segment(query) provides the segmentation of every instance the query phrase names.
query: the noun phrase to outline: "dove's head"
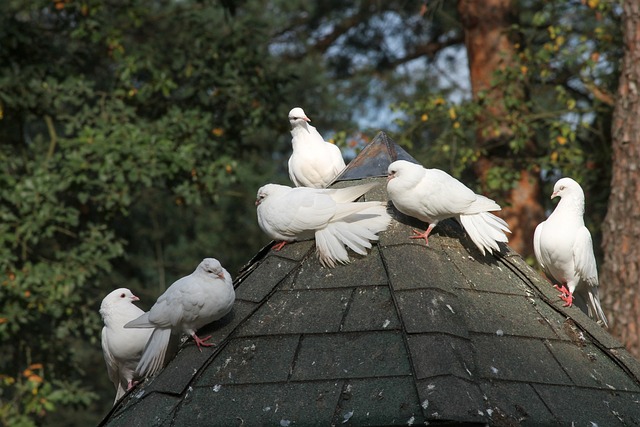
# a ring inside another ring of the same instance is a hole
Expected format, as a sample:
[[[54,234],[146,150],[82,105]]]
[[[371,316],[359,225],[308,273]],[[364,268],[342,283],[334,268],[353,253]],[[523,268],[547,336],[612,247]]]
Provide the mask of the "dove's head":
[[[291,126],[294,127],[299,126],[311,121],[306,115],[302,108],[296,107],[290,111],[288,116]]]
[[[223,280],[225,279],[225,272],[228,276],[228,274],[217,259],[213,258],[205,258],[198,266],[196,270],[210,276],[215,276]]]
[[[256,198],[255,205],[258,206],[268,197],[272,195],[286,191],[292,188],[287,186],[276,184],[266,184],[258,190]]]
[[[395,178],[401,178],[403,181],[408,179],[412,181],[419,180],[422,176],[424,167],[404,160],[399,160],[394,162],[389,165],[388,170],[387,180],[389,181]]]
[[[566,196],[572,196],[570,197],[584,200],[584,193],[579,183],[572,179],[567,177],[564,177],[557,181],[554,186],[554,190],[551,196],[551,199],[558,197],[562,198]]]
[[[135,301],[139,301],[139,298],[132,293],[129,289],[125,288],[118,288],[107,295],[102,301],[100,310],[101,312],[108,307],[115,306],[119,304],[129,304]]]

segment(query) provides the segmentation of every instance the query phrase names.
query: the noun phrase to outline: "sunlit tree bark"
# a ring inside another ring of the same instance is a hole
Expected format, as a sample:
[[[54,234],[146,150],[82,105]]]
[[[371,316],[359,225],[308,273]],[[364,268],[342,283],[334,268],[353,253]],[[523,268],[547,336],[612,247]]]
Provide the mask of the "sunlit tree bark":
[[[612,169],[611,190],[607,214],[602,228],[603,236],[604,263],[601,270],[601,279],[604,303],[611,327],[611,332],[618,337],[636,357],[640,357],[640,295],[638,291],[640,278],[640,122],[640,100],[638,91],[640,90],[640,0],[627,0],[623,5],[624,56],[613,119],[612,134]]]

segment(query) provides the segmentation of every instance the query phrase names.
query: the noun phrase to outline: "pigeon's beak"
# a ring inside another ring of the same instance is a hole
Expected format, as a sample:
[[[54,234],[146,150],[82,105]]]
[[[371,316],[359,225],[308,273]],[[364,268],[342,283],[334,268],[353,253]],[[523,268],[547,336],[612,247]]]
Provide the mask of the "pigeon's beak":
[[[255,204],[255,206],[259,206],[261,202],[261,199],[256,199]]]
[[[395,177],[395,173],[389,173],[387,177],[387,181],[389,181]]]
[[[311,121],[307,116],[304,116],[300,118],[307,122],[311,122]]]
[[[558,196],[558,192],[553,192],[550,198],[551,199],[552,199]]]
[[[219,272],[221,273],[217,274],[217,277],[221,279],[222,280],[224,280],[225,276],[224,278],[224,274],[223,272]]]
[[[131,300],[134,301],[138,301],[140,300],[139,297],[138,297],[134,295],[132,295]]]

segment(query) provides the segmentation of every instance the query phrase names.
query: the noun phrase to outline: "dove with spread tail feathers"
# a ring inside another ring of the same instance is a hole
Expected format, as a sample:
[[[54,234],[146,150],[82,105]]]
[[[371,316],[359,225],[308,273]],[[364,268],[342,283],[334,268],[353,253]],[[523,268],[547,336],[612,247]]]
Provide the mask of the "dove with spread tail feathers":
[[[292,127],[291,131],[293,152],[288,162],[289,176],[296,187],[326,188],[339,173],[346,167],[340,150],[336,145],[325,141],[315,128],[309,124],[310,120],[301,107],[295,107],[289,113],[289,120]]]
[[[372,246],[370,242],[378,239],[377,233],[385,230],[389,224],[391,219],[384,203],[379,201],[363,202],[352,202],[378,184],[373,183],[337,189],[317,189],[301,187],[294,188],[275,184],[267,184],[258,190],[256,203],[259,227],[270,237],[283,242],[274,250],[279,250],[285,242],[307,240],[315,237],[317,254],[321,263],[328,267],[334,267],[337,263],[346,264],[350,262],[346,247],[361,255],[366,255],[368,250]]]
[[[581,187],[575,180],[565,177],[556,182],[551,198],[560,197],[560,201],[547,220],[537,226],[534,235],[534,250],[537,261],[550,279],[557,283],[555,287],[562,292],[560,298],[566,302],[565,306],[570,306],[574,303],[584,312],[607,327],[608,323],[600,303],[598,288],[599,284],[596,261],[590,231],[585,227],[583,217],[584,213],[585,199],[584,193]]]
[[[108,376],[116,388],[115,404],[133,384],[134,372],[143,352],[145,346],[151,334],[151,330],[131,330],[123,328],[126,323],[142,315],[144,311],[132,303],[139,300],[129,289],[119,288],[108,294],[102,301],[99,311],[104,323],[101,336],[103,355],[106,363]]]
[[[388,166],[387,192],[395,207],[402,213],[429,223],[427,230],[423,233],[414,230],[415,235],[410,238],[423,238],[428,246],[428,236],[439,221],[449,218],[456,218],[462,225],[471,239],[479,249],[483,255],[487,252],[500,251],[498,242],[509,242],[505,232],[510,232],[506,221],[488,212],[501,210],[500,206],[492,200],[484,196],[476,194],[462,183],[445,172],[438,169],[426,169],[420,165],[399,159]]]
[[[227,270],[222,267],[219,261],[213,258],[205,258],[190,275],[180,278],[169,287],[159,298],[151,309],[136,319],[126,324],[124,328],[153,328],[153,331],[136,369],[136,375],[142,377],[149,377],[162,368],[167,356],[171,335],[177,335],[186,334],[191,336],[200,350],[202,346],[210,346],[215,345],[206,341],[212,337],[199,338],[196,334],[196,330],[207,324],[219,319],[226,315],[232,308],[235,298],[235,294],[231,278]]]

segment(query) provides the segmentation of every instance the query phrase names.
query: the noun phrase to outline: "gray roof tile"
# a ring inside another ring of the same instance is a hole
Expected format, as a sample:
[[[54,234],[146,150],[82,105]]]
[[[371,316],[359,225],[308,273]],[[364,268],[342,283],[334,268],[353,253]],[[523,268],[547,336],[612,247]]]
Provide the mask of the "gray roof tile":
[[[295,381],[318,379],[360,378],[410,375],[410,366],[401,332],[395,331],[381,331],[379,332],[360,332],[352,333],[307,335],[303,337],[292,374],[291,379]]]
[[[196,382],[196,386],[209,386],[233,384],[279,382],[285,382],[289,377],[300,340],[300,335],[283,335],[281,336],[257,337],[240,338],[232,340],[224,347],[204,373]],[[264,373],[257,379],[255,375],[256,369]]]
[[[331,269],[320,267],[314,258],[310,258],[303,262],[300,269],[296,274],[290,289],[315,289],[345,287],[353,287],[356,282],[359,286],[366,285],[374,286],[377,285],[385,285],[389,282],[377,247],[373,247],[366,257],[361,257],[356,254],[351,254],[352,262],[347,265],[339,265]]]
[[[424,419],[417,394],[413,379],[407,376],[401,377],[390,377],[346,380],[336,414],[331,425],[375,426],[386,425],[420,425],[424,423]]]
[[[486,396],[487,408],[486,412],[490,415],[493,424],[501,426],[504,425],[511,425],[536,426],[557,424],[557,420],[552,414],[534,389],[530,384],[522,382],[511,382],[492,380],[480,383],[480,387],[484,396]]]
[[[577,345],[571,342],[547,342],[547,346],[576,385],[587,387],[621,390],[639,392],[640,388],[637,383],[630,378],[624,371],[616,369],[615,362],[606,354],[593,344]]]
[[[418,392],[423,410],[428,421],[439,421],[445,424],[447,420],[454,420],[458,423],[480,423],[484,425],[489,420],[489,416],[486,412],[486,405],[482,394],[477,384],[454,376],[441,376],[424,380],[417,381]]]
[[[477,366],[481,377],[517,381],[524,381],[534,383],[565,384],[571,384],[571,380],[557,360],[553,357],[543,341],[535,339],[511,337],[507,336],[498,337],[487,335],[476,335],[472,339],[475,348],[486,350],[479,352]],[[489,347],[492,351],[486,351]]]
[[[299,261],[306,257],[311,253],[315,253],[315,240],[307,240],[309,241],[297,242],[295,245],[291,244],[287,244],[279,251],[271,251],[271,255],[296,261]]]
[[[608,426],[627,426],[640,424],[640,403],[633,403],[640,395],[631,393],[618,393],[611,391],[583,388],[572,386],[558,386],[543,384],[533,384],[534,388],[550,410],[556,415],[561,425]],[[561,396],[565,396],[564,400]]]
[[[422,244],[404,244],[385,247],[383,254],[384,261],[387,266],[388,277],[394,290],[432,288],[444,289],[449,292],[454,292],[455,288],[468,287],[466,281],[457,269],[448,262],[449,258],[446,253],[433,248],[433,243],[427,248],[422,240]],[[405,266],[406,259],[420,260]]]
[[[474,289],[490,292],[518,295],[522,296],[526,295],[527,288],[525,284],[518,280],[516,275],[507,268],[497,259],[488,255],[484,257],[480,255],[472,256],[465,249],[458,245],[457,247],[448,247],[446,251],[451,261],[462,273],[465,278],[470,282],[470,286]]]
[[[268,302],[263,305],[241,326],[237,332],[240,336],[283,334],[286,333],[307,333],[338,332],[352,291],[348,289],[336,289],[324,290],[312,291],[303,290],[277,291],[271,296]]]
[[[341,330],[346,332],[351,331],[383,330],[400,329],[400,322],[396,313],[393,300],[388,286],[365,286],[363,287],[355,288],[352,295],[352,300],[348,307],[346,316]]]
[[[162,393],[147,393],[146,390],[142,391],[134,391],[129,395],[133,397],[129,406],[123,410],[116,409],[109,421],[109,426],[126,427],[157,427],[166,426],[172,419],[172,415],[174,411],[181,403],[182,397],[178,395],[170,395]]]
[[[460,290],[459,296],[462,301],[460,303],[466,310],[459,310],[466,319],[470,331],[501,335],[510,335],[545,338],[556,338],[556,335],[539,314],[535,307],[528,298],[524,296]]]
[[[257,302],[262,301],[292,270],[298,266],[298,263],[282,258],[274,256],[268,256],[255,270],[254,274],[249,275],[243,282],[243,286],[239,287],[236,292],[236,299]]]
[[[407,333],[428,333],[438,332],[463,337],[468,337],[468,328],[462,316],[463,307],[455,295],[432,289],[395,291],[396,299]]]
[[[174,425],[196,427],[250,425],[292,426],[297,425],[327,425],[333,415],[343,385],[338,381],[315,381],[313,382],[292,382],[282,383],[227,385],[219,387],[196,387],[187,395],[174,420]]]
[[[462,378],[471,378],[476,370],[472,344],[469,340],[437,334],[436,335],[424,334],[410,335],[408,338],[409,347],[414,358],[413,362],[416,373],[416,378],[420,380],[422,379],[444,375],[453,375]]]

